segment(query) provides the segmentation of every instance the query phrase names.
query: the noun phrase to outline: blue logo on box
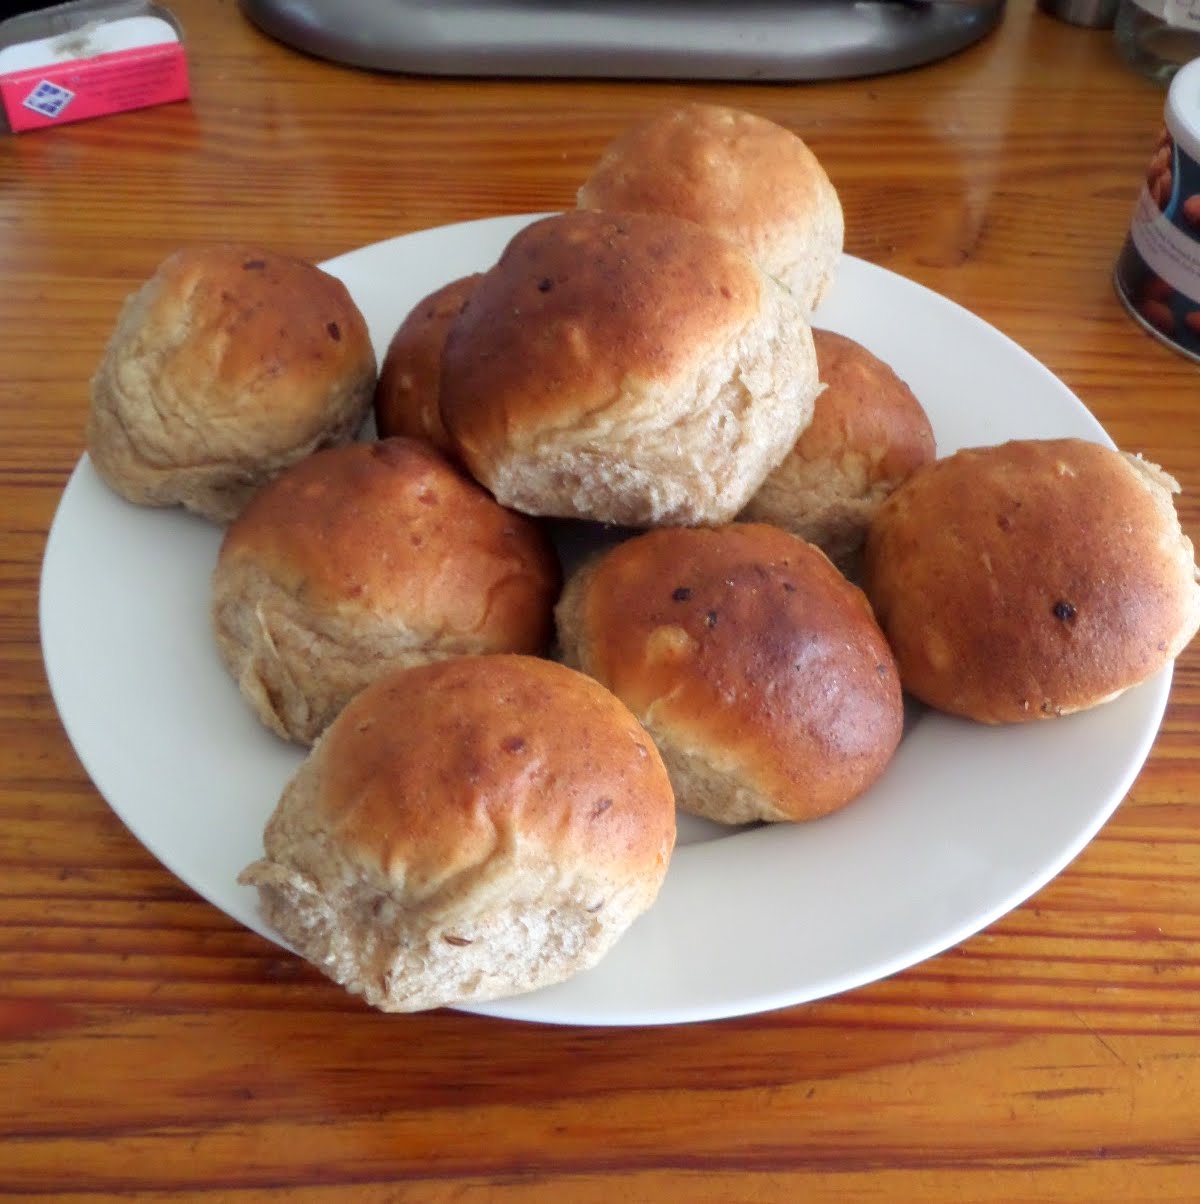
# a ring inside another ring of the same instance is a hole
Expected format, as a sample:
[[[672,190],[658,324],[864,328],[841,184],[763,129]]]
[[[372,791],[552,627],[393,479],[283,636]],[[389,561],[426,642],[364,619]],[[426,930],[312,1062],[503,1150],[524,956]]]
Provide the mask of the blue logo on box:
[[[51,118],[57,118],[75,97],[74,93],[51,82],[43,80],[35,86],[22,102],[24,106],[44,116]]]

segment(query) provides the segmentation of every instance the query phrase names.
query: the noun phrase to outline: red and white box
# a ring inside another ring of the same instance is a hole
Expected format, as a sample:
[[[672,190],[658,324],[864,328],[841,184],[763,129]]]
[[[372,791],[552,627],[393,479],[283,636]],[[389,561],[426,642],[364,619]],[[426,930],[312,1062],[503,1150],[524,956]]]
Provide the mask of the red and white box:
[[[11,133],[34,130],[185,99],[189,94],[187,62],[178,20],[162,6],[140,0],[77,0],[0,22],[0,121]]]

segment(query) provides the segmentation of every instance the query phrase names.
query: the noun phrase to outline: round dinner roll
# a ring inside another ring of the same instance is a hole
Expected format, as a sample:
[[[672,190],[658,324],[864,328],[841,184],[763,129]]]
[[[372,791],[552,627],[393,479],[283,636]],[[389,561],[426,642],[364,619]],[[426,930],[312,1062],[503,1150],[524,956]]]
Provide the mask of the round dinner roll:
[[[813,418],[783,461],[767,478],[744,510],[742,518],[775,524],[821,547],[844,570],[854,565],[872,515],[885,498],[918,467],[935,459],[935,440],[928,416],[913,393],[891,368],[856,341],[831,331],[813,328],[819,376],[825,387],[816,400]]]
[[[918,470],[882,504],[871,526],[864,552],[864,585],[896,656],[905,689],[934,708],[988,723],[1035,720],[1081,710],[1109,700],[1164,667],[1191,640],[1200,622],[1200,595],[1191,542],[1183,535],[1170,494],[1179,487],[1165,472],[1141,459],[1080,439],[1021,440],[962,451]]]
[[[676,840],[671,784],[652,741],[625,707],[597,683],[561,665],[529,657],[501,655],[456,659],[390,673],[360,693],[326,732],[287,786],[265,829],[265,857],[244,869],[239,881],[258,887],[264,917],[286,940],[330,977],[384,1011],[412,1011],[513,995],[561,981],[595,964],[657,896]]]
[[[480,278],[480,274],[474,274],[453,281],[427,296],[414,307],[394,333],[384,358],[374,396],[374,411],[379,437],[404,436],[426,439],[443,452],[453,455],[453,446],[442,423],[439,409],[440,363],[442,350],[449,327],[462,311]]]
[[[838,195],[823,167],[807,145],[789,130],[758,115],[712,104],[692,104],[662,112],[629,128],[606,149],[578,194],[578,205],[591,209],[669,214],[697,222],[743,247],[766,272],[783,283],[807,311],[814,309],[833,280],[843,249],[844,219]]]
[[[218,522],[230,521],[265,482],[315,449],[350,441],[369,412],[377,365],[366,323],[343,283],[310,263],[258,248],[223,244],[184,248],[166,259],[147,283],[127,299],[92,383],[87,439],[89,455],[102,478],[126,499],[147,506],[183,506]]]
[[[842,807],[879,777],[899,743],[903,721],[901,689],[892,655],[861,591],[845,579],[819,549],[773,526],[737,523],[717,529],[664,529],[633,537],[583,567],[570,580],[555,613],[564,661],[595,677],[625,702],[653,736],[667,765],[680,809],[724,823],[813,819]]]
[[[535,522],[504,509],[426,443],[399,438],[322,451],[300,462],[262,490],[227,529],[212,580],[212,621],[220,655],[261,721],[282,737],[310,743],[361,688],[390,669],[468,653],[543,652],[549,641],[560,572],[553,550]]]
[[[668,217],[573,211],[536,222],[515,235],[446,336],[441,368],[441,415],[468,469],[504,504],[527,513],[635,526],[719,523],[733,518],[809,422],[818,385],[810,328],[792,296],[762,273],[739,249],[692,223]]]

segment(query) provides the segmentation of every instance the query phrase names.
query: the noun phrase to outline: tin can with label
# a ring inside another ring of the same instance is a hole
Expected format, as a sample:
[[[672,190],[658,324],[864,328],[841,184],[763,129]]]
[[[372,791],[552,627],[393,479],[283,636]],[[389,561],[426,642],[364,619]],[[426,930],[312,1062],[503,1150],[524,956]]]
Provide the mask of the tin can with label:
[[[1153,151],[1127,238],[1119,256],[1114,276],[1117,293],[1131,314],[1153,335],[1200,363],[1200,58],[1184,66],[1172,79],[1165,110],[1165,124]]]

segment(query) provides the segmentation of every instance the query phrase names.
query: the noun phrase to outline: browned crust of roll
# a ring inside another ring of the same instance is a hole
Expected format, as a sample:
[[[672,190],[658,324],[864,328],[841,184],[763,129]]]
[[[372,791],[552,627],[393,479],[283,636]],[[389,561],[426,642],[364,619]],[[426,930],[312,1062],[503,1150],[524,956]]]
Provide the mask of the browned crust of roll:
[[[661,385],[687,375],[698,352],[713,339],[722,340],[749,322],[759,310],[761,277],[743,255],[694,225],[649,217],[567,212],[535,223],[519,233],[477,287],[473,301],[448,334],[443,365],[442,417],[472,465],[488,448],[532,440],[546,428],[561,429],[601,411],[615,424],[637,405],[637,396],[624,388],[627,379]]]
[[[308,262],[255,247],[219,244],[184,248],[167,258],[148,282],[127,300],[93,381],[88,433],[88,451],[101,476],[126,498],[145,505],[183,505],[218,521],[230,520],[263,483],[311,451],[350,440],[368,413],[377,365],[365,321],[342,282]]]
[[[540,221],[520,232],[480,283],[446,338],[441,368],[441,415],[466,466],[505,504],[524,511],[634,525],[723,521],[734,516],[809,419],[816,388],[815,360],[806,321],[793,300],[761,273],[740,250],[693,224],[662,216],[600,214],[576,211]]]
[[[782,463],[768,477],[743,512],[746,519],[771,523],[819,545],[841,568],[851,564],[862,545],[871,516],[885,498],[917,468],[936,458],[935,439],[929,419],[914,393],[892,368],[855,340],[829,330],[814,328],[812,333],[823,390],[815,401],[813,418]]]
[[[595,682],[557,663],[525,656],[463,657],[389,675],[360,693],[327,732],[286,789],[264,832],[265,857],[246,869],[241,879],[258,886],[269,922],[329,975],[384,1010],[409,1010],[512,994],[560,980],[596,962],[655,897],[666,872],[675,837],[674,803],[668,778],[651,740],[624,706]]]
[[[725,822],[813,818],[846,804],[880,774],[897,746],[903,725],[900,688],[892,656],[861,592],[843,578],[818,549],[772,526],[736,523],[719,529],[661,530],[630,539],[587,566],[569,582],[556,613],[564,655],[613,690],[652,732],[673,775],[679,806]]]
[[[533,521],[506,510],[426,443],[399,438],[323,451],[296,465],[265,488],[227,530],[213,578],[213,619],[218,645],[231,672],[264,721],[286,737],[311,742],[355,691],[391,667],[464,653],[543,652],[548,642],[559,581],[559,565],[545,535]]]
[[[377,430],[380,437],[401,436],[426,439],[444,453],[453,454],[453,445],[441,420],[439,407],[441,354],[449,328],[465,307],[482,274],[474,274],[453,281],[423,298],[408,314],[391,339],[381,367],[373,403]]]
[[[591,209],[667,214],[693,221],[743,247],[765,270],[788,286],[807,310],[817,305],[832,279],[842,250],[844,221],[837,193],[816,156],[795,133],[757,114],[712,104],[691,104],[658,112],[624,131],[605,150],[578,194],[579,205]]]
[[[992,447],[966,449],[915,472],[880,508],[869,533],[864,556],[864,584],[897,657],[905,688],[933,707],[992,724],[1033,720],[1080,710],[1107,700],[1155,673],[1189,643],[1200,620],[1200,597],[1190,541],[1182,534],[1170,495],[1176,484],[1152,464],[1081,439],[1016,440]]]

